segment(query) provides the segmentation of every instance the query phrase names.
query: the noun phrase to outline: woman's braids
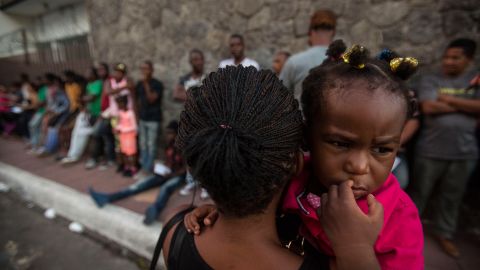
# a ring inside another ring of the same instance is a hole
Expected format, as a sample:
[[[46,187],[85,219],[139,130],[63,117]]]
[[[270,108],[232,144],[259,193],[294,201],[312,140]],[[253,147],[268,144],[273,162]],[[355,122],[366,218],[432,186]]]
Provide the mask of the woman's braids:
[[[234,67],[230,66],[211,74],[203,81],[203,85],[188,91],[184,110],[181,115],[178,137],[176,143],[178,148],[181,149],[193,175],[209,193],[221,212],[228,216],[240,217],[261,213],[286,183],[294,168],[296,157],[302,143],[302,117],[292,93],[286,89],[271,71],[258,71],[252,67]]]
[[[414,58],[399,58],[397,54],[391,51],[384,50],[378,57],[378,59],[371,58],[367,49],[362,46],[356,45],[352,47],[349,51],[345,52],[346,47],[342,40],[337,40],[332,43],[327,51],[327,56],[330,61],[326,61],[321,65],[312,69],[306,78],[303,83],[303,89],[301,100],[303,110],[308,126],[312,124],[324,106],[324,99],[326,91],[355,91],[355,82],[360,80],[367,83],[367,88],[373,91],[379,89],[396,94],[404,99],[407,109],[407,119],[414,114],[416,108],[416,104],[409,92],[404,82],[415,72],[418,64]]]

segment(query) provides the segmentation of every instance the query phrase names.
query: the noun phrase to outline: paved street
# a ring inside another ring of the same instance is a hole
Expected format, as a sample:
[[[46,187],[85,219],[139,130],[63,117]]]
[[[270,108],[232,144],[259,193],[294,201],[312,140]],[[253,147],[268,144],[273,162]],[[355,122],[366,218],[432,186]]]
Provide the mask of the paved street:
[[[87,269],[98,270],[107,270],[140,269],[134,261],[141,264],[142,260],[122,256],[120,248],[98,242],[88,236],[76,234],[68,230],[68,221],[60,219],[49,220],[44,217],[41,209],[33,207],[20,199],[15,193],[0,193],[0,269],[7,270],[19,269],[52,270],[83,270]]]

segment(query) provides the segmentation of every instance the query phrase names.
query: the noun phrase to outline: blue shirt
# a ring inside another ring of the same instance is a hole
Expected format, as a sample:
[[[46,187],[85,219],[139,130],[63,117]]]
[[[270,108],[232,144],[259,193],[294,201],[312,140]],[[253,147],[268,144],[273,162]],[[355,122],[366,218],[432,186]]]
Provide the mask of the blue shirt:
[[[279,77],[283,82],[283,83],[289,90],[294,91],[294,95],[297,100],[299,100],[302,92],[302,85],[303,81],[308,75],[310,70],[315,67],[321,64],[326,58],[326,52],[329,47],[323,46],[314,46],[304,51],[290,57],[285,64],[283,68]]]

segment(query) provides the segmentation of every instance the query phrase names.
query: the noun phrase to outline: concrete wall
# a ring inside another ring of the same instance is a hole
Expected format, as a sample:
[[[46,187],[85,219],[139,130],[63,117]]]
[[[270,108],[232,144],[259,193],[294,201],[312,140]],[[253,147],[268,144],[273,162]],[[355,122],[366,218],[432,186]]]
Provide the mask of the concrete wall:
[[[32,52],[36,51],[36,42],[49,42],[77,36],[85,35],[89,33],[90,27],[84,4],[82,1],[81,3],[76,3],[39,15],[27,17],[28,16],[10,15],[0,11],[0,58],[21,55],[25,52],[23,44],[23,40],[21,30],[25,30],[27,41],[28,51]]]
[[[178,0],[107,0],[101,1],[87,0],[86,5],[89,16],[96,60],[112,63],[122,61],[130,67],[133,77],[138,78],[138,65],[145,59],[151,59],[155,62],[156,76],[164,81],[168,92],[165,98],[166,118],[178,116],[181,105],[173,102],[171,98],[171,92],[180,75],[188,71],[188,51],[195,47],[205,51],[208,71],[213,71],[221,59],[228,56],[227,40],[231,33],[241,33],[246,37],[247,55],[257,60],[263,68],[269,68],[273,53],[280,49],[295,52],[301,51],[307,47],[307,29],[310,16],[317,8],[330,8],[339,15],[337,37],[342,38],[349,44],[354,42],[363,44],[375,52],[380,48],[387,46],[403,54],[411,55],[419,58],[423,66],[431,69],[437,63],[447,42],[456,37],[470,37],[480,41],[480,6],[476,0],[414,0],[392,1],[366,0],[325,0],[321,1],[309,0],[198,0],[194,1]]]
[[[77,3],[45,14],[35,19],[32,28],[35,38],[37,42],[45,42],[67,38],[71,37],[84,35],[89,33],[90,27],[84,4],[85,3]]]
[[[28,25],[31,21],[30,19],[22,17],[23,16],[15,16],[4,13],[6,12],[0,11],[0,36],[11,33],[20,29]]]

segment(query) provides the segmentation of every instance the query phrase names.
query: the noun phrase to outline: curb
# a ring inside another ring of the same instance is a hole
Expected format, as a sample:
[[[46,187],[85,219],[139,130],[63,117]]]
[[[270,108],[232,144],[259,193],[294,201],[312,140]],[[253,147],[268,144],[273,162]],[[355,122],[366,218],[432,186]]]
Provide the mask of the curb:
[[[96,206],[88,195],[45,178],[32,174],[29,172],[7,164],[0,162],[0,175],[1,179],[11,186],[13,190],[22,194],[30,200],[43,208],[54,208],[58,214],[70,220],[79,222],[89,229],[103,236],[145,258],[150,259],[153,253],[158,238],[161,231],[161,226],[159,222],[147,227],[142,224],[143,217],[137,213],[114,205],[107,205],[101,209]],[[163,260],[162,262],[158,263],[163,265]]]

